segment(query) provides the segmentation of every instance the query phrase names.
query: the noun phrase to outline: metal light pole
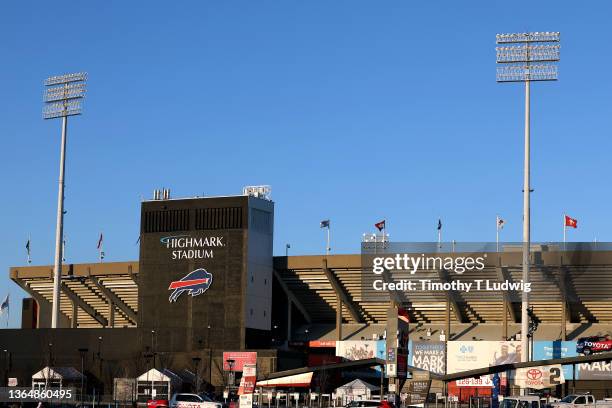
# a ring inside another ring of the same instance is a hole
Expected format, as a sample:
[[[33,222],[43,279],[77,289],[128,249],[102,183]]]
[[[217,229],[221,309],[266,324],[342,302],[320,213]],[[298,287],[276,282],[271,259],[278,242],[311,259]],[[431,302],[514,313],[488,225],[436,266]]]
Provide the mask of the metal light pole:
[[[193,357],[192,360],[195,366],[195,393],[198,394],[199,392],[199,372],[198,374],[199,368],[199,364],[201,360],[201,358],[199,357]]]
[[[496,44],[505,44],[496,48],[497,62],[497,82],[525,82],[525,126],[523,208],[523,246],[522,250],[523,276],[523,282],[529,282],[530,266],[530,195],[531,191],[530,180],[530,82],[535,81],[550,81],[557,80],[557,67],[555,63],[559,61],[560,49],[560,32],[535,32],[531,33],[497,34],[496,39]],[[529,360],[528,322],[529,297],[527,292],[522,292],[521,332],[521,359],[524,363]]]
[[[227,359],[226,362],[227,362],[229,367],[228,376],[228,394],[231,393],[234,381],[233,370],[233,366],[235,362],[235,360],[233,359]],[[230,383],[230,379],[231,377],[231,381]]]
[[[67,124],[68,116],[80,115],[82,110],[81,103],[86,91],[87,73],[75,73],[47,78],[45,82],[46,90],[44,98],[45,105],[43,111],[43,119],[49,119],[62,118],[62,128],[60,148],[60,166],[58,200],[56,232],[56,242],[54,264],[54,274],[52,316],[52,328],[57,328],[59,324],[62,257],[63,233],[65,156],[66,152]]]
[[[80,355],[81,359],[81,377],[80,394],[80,398],[81,404],[83,403],[84,389],[84,377],[85,379],[84,370],[84,360],[86,355],[88,351],[88,348],[79,348],[78,351]]]

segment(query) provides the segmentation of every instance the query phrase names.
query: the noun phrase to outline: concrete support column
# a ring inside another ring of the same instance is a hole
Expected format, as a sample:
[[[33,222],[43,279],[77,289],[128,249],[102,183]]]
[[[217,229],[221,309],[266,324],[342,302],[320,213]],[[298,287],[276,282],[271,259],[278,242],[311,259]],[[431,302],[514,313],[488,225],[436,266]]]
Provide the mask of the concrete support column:
[[[446,299],[446,318],[445,327],[446,335],[446,341],[450,341],[451,319],[451,307],[450,294],[447,294]]]
[[[562,298],[561,323],[561,340],[566,342],[567,338],[567,318],[568,314],[567,307],[567,302],[565,296],[562,297]]]
[[[108,300],[109,317],[108,320],[109,327],[114,328],[115,326],[115,307],[114,303],[110,300]]]
[[[73,300],[72,305],[72,310],[71,327],[74,328],[78,328],[78,305]]]
[[[502,315],[503,321],[503,340],[508,340],[508,311],[509,305],[508,301],[504,298],[503,305],[503,317]]]
[[[343,303],[339,294],[336,297],[337,302],[336,307],[336,322],[337,340],[340,341],[343,339],[342,330],[342,317]]]

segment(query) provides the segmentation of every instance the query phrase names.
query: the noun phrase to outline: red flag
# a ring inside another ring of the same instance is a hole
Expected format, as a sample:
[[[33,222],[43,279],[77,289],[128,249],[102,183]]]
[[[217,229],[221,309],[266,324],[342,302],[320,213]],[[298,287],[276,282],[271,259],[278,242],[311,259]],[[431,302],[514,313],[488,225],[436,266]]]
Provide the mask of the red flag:
[[[97,249],[100,249],[102,245],[103,241],[103,236],[101,232],[97,246]]]
[[[577,219],[574,219],[566,215],[565,216],[565,226],[568,227],[577,228]]]
[[[385,229],[385,220],[383,220],[379,222],[374,224],[376,228],[380,231],[383,231],[381,230]]]

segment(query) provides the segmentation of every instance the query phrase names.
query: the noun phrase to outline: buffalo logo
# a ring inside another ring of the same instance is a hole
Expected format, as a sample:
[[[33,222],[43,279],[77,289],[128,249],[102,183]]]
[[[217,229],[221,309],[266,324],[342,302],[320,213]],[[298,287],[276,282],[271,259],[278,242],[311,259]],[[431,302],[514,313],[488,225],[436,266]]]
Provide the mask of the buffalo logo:
[[[212,282],[212,274],[208,272],[205,269],[201,268],[193,271],[188,274],[180,280],[171,282],[169,286],[169,290],[173,290],[169,298],[169,302],[175,302],[182,293],[186,292],[193,297],[203,294],[210,286]]]
[[[542,376],[543,375],[540,369],[529,369],[527,372],[527,377],[531,380],[539,380]]]

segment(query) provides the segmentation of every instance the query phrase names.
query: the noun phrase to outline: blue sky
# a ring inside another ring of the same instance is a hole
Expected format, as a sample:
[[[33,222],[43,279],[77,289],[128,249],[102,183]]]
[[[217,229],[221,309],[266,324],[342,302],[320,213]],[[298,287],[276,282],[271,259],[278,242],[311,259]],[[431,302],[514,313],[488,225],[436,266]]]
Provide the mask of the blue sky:
[[[288,242],[293,254],[322,253],[326,240],[318,221],[329,217],[332,222],[332,246],[335,253],[357,253],[361,234],[373,231],[373,223],[385,218],[393,241],[435,241],[437,219],[442,216],[445,238],[460,241],[495,240],[495,217],[499,212],[508,222],[501,239],[521,240],[523,119],[523,86],[495,83],[495,33],[523,31],[562,31],[560,82],[533,84],[532,97],[533,240],[561,240],[564,211],[578,219],[580,227],[567,233],[570,241],[612,241],[611,192],[606,174],[610,171],[612,87],[607,79],[610,62],[609,2],[531,2],[526,11],[507,2],[313,1],[250,1],[138,2],[9,2],[0,14],[2,96],[0,100],[1,166],[5,199],[0,204],[4,234],[0,259],[2,298],[9,289],[12,295],[11,326],[18,326],[21,291],[7,278],[9,266],[25,264],[25,242],[31,234],[33,264],[52,264],[57,190],[60,122],[41,120],[43,79],[51,75],[84,70],[90,77],[84,115],[69,122],[66,204],[67,260],[73,262],[95,262],[97,237],[103,230],[108,261],[137,260],[140,199],[151,197],[153,188],[170,187],[174,196],[239,194],[244,185],[271,184],[276,205],[275,253],[282,254]]]

